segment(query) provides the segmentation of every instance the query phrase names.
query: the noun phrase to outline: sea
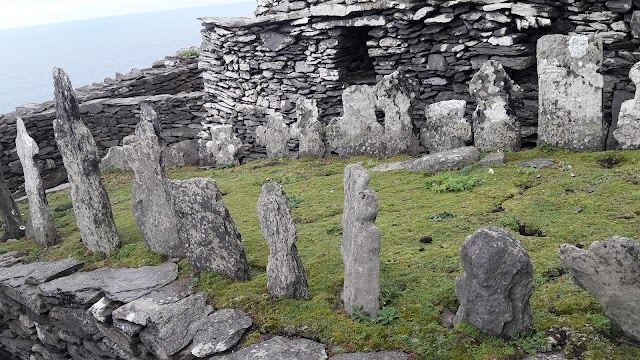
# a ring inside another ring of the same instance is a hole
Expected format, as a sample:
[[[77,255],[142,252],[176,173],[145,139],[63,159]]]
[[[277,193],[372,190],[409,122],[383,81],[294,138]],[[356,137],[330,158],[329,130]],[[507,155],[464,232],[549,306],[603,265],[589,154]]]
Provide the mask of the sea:
[[[0,30],[0,114],[11,112],[18,106],[30,103],[39,103],[53,99],[52,67],[61,67],[68,73],[74,88],[102,81],[108,77],[114,77],[116,72],[124,74],[135,68],[150,68],[154,61],[163,59],[179,50],[193,46],[199,47],[201,42],[201,24],[197,17],[206,16],[232,16],[253,17],[255,1],[236,3],[102,18],[5,30]]]

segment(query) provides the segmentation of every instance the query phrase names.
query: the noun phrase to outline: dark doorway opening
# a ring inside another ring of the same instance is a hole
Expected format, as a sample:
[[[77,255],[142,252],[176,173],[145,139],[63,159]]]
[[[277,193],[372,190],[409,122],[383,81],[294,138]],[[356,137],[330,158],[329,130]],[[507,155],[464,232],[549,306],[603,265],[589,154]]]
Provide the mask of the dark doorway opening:
[[[340,66],[345,69],[345,75],[343,80],[347,85],[364,84],[374,84],[376,81],[376,74],[374,68],[373,60],[369,57],[368,50],[367,41],[373,38],[368,34],[372,27],[349,27],[346,31],[342,38],[343,52],[340,57]]]

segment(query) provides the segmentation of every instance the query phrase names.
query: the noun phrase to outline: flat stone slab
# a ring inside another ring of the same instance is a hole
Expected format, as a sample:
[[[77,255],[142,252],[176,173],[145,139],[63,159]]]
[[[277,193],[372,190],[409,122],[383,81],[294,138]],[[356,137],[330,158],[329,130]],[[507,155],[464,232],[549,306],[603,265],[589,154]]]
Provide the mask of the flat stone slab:
[[[371,169],[372,172],[384,172],[402,170],[407,170],[409,166],[413,163],[413,160],[410,160],[406,161],[392,162],[388,163],[379,165]]]
[[[178,268],[175,263],[166,263],[159,266],[147,266],[139,268],[99,269],[94,271],[78,273],[42,284],[38,288],[41,294],[52,299],[63,299],[67,302],[73,302],[83,305],[91,304],[104,296],[112,300],[123,302],[130,302],[170,283],[177,278]]]
[[[278,336],[262,343],[253,345],[233,353],[211,357],[212,360],[266,360],[289,359],[320,360],[328,359],[325,349],[325,345],[303,338],[293,340]]]
[[[0,273],[0,285],[11,286],[17,286],[25,284],[36,285],[64,276],[68,275],[78,270],[84,264],[80,261],[71,258],[54,262],[40,262],[16,265],[5,269]]]
[[[490,153],[485,156],[481,161],[482,166],[499,165],[504,165],[505,163],[505,154],[503,153],[497,152],[495,153]]]
[[[414,161],[407,169],[407,170],[415,172],[434,172],[457,170],[477,162],[480,158],[480,151],[474,147],[464,147],[428,155]]]
[[[555,160],[548,158],[537,158],[524,162],[517,163],[516,166],[524,168],[525,167],[530,167],[540,169],[548,168],[552,168],[556,166],[556,164]]]
[[[355,353],[341,354],[334,356],[329,359],[333,360],[409,360],[409,354],[403,352],[385,351],[380,352],[362,353]]]

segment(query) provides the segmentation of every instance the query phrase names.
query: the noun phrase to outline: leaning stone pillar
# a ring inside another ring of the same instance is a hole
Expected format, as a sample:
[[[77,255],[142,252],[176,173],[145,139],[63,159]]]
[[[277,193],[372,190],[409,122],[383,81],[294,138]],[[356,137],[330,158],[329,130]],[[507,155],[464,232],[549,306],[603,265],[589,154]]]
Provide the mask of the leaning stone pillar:
[[[347,313],[352,314],[353,309],[358,309],[364,313],[371,315],[376,315],[379,309],[380,286],[379,282],[380,270],[380,262],[379,257],[381,241],[381,234],[375,223],[379,208],[378,200],[375,192],[369,189],[370,173],[359,163],[346,166],[344,174],[344,208],[342,218],[343,235],[341,247],[341,253],[345,268],[344,284],[341,296]]]
[[[603,150],[606,138],[605,127],[603,120],[603,76],[600,72],[603,61],[603,45],[601,37],[581,35],[547,35],[539,39],[537,45],[537,62],[539,90],[538,142],[576,151],[589,150]]]
[[[56,230],[54,218],[50,210],[38,165],[39,155],[39,148],[34,139],[30,137],[22,119],[18,117],[17,122],[16,150],[21,162],[23,170],[25,183],[25,190],[28,198],[30,219],[36,243],[46,247],[54,245],[61,241]]]
[[[24,235],[24,230],[23,223],[19,209],[11,193],[6,184],[1,163],[0,164],[0,213],[1,219],[5,225],[5,233],[0,240],[15,239],[21,239]]]
[[[279,184],[273,182],[264,184],[257,205],[257,209],[261,230],[270,250],[267,268],[267,287],[270,293],[279,297],[284,296],[296,299],[306,299],[310,298],[306,273],[296,247],[297,233],[291,213],[290,206],[284,191]]]
[[[96,145],[92,135],[82,121],[74,90],[66,73],[62,69],[54,68],[53,72],[56,106],[56,118],[53,122],[54,134],[63,162],[68,174],[74,211],[82,241],[90,251],[101,251],[108,254],[120,246],[120,239],[117,233],[110,202],[102,181],[99,168],[100,159]]]

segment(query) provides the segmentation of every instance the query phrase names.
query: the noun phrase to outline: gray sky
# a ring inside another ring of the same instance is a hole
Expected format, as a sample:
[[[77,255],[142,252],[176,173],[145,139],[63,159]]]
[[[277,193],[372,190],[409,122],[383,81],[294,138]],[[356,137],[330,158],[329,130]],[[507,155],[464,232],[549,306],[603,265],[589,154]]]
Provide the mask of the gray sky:
[[[118,15],[192,7],[200,7],[225,3],[236,3],[247,2],[251,0],[0,0],[0,29],[5,29],[29,26],[42,24],[53,23]]]

